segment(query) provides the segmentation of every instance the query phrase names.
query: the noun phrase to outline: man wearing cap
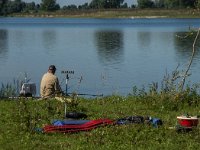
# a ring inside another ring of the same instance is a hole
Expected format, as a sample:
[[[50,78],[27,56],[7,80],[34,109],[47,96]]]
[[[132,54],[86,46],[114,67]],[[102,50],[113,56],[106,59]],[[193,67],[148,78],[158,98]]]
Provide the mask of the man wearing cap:
[[[61,94],[62,92],[61,88],[59,84],[59,81],[56,75],[55,76],[56,68],[54,65],[50,65],[47,73],[44,74],[41,81],[40,88],[40,94],[42,98],[47,98],[54,97],[58,94]]]

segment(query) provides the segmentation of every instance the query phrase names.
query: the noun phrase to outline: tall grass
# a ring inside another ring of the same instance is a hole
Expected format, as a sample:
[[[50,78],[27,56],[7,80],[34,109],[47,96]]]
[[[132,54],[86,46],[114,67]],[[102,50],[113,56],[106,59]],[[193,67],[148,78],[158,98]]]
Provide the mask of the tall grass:
[[[0,88],[0,98],[7,97],[14,97],[19,96],[21,88],[24,82],[25,83],[26,83],[30,81],[31,79],[27,77],[27,73],[24,73],[24,76],[22,80],[22,77],[18,77],[13,79],[12,82],[5,83],[1,83]]]
[[[7,84],[1,83],[0,92],[0,97],[9,97],[14,96],[12,97],[20,95],[19,94],[20,88],[22,84],[19,80],[15,80],[14,78],[13,83],[5,83]]]

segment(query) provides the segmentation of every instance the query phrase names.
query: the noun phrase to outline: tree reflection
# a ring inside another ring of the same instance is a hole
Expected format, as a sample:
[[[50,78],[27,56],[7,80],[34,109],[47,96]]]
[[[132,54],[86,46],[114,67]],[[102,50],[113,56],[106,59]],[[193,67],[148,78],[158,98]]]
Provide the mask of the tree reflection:
[[[98,52],[98,55],[101,62],[105,64],[111,64],[120,63],[123,59],[123,33],[121,31],[115,30],[105,30],[101,31],[97,31],[95,34],[96,44]]]
[[[7,54],[8,46],[8,31],[6,30],[0,29],[0,55],[5,56],[6,52]]]
[[[151,42],[151,32],[138,32],[138,40],[139,38],[138,42],[140,45],[142,49],[148,47],[149,47],[149,46]]]
[[[56,44],[55,45],[56,41],[56,32],[52,30],[45,30],[43,33],[43,38],[44,42],[42,43],[44,43],[44,47],[45,47],[47,51],[54,49],[53,48]]]
[[[175,45],[175,49],[177,50],[178,55],[183,57],[183,59],[190,59],[188,58],[192,55],[193,43],[196,36],[196,33],[180,32],[176,32],[175,34],[174,32],[174,37],[175,37],[174,41]],[[200,45],[200,37],[198,37],[198,39],[195,46],[196,46],[195,49],[196,47],[195,51],[196,49],[195,53],[195,57],[199,57]]]

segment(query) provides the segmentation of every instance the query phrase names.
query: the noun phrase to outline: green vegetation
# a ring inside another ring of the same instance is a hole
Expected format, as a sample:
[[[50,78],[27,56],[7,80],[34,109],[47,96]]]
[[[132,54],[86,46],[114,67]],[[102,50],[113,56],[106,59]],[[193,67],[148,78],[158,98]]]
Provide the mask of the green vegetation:
[[[41,7],[42,10],[49,11],[53,11],[61,9],[60,8],[60,7],[57,3],[56,5],[56,0],[42,0]]]
[[[42,11],[37,13],[31,13],[33,14],[27,13],[16,13],[9,16],[24,17],[57,17],[76,18],[159,18],[157,17],[164,18],[199,18],[200,16],[199,10],[193,9],[186,9],[188,10],[182,9],[177,9],[179,10],[171,9],[133,9],[135,10],[129,9],[122,9],[118,10],[114,9],[109,9],[111,10],[90,10],[84,11],[86,10],[78,11],[71,11],[65,10],[67,11],[46,12]]]
[[[137,5],[133,4],[130,6],[122,0],[92,0],[89,4],[87,3],[78,6],[73,4],[72,5],[64,6],[60,7],[56,0],[42,0],[40,4],[35,4],[35,2],[26,3],[21,0],[16,0],[12,1],[8,0],[2,0],[0,3],[0,16],[8,16],[43,17],[71,17],[76,18],[74,17],[105,18],[110,18],[141,17],[164,17],[189,18],[199,18],[199,12],[200,0],[154,0],[156,1],[150,0],[138,0]]]
[[[196,92],[197,88],[188,88],[180,93],[175,92],[172,90],[167,90],[169,86],[165,88],[162,92],[158,92],[153,83],[147,92],[143,89],[133,88],[133,91],[131,95],[124,97],[115,95],[107,97],[91,99],[77,98],[78,105],[68,104],[67,111],[75,111],[87,113],[89,120],[104,118],[117,119],[129,116],[134,116],[136,115],[156,117],[162,119],[164,123],[160,128],[153,128],[152,126],[144,124],[116,125],[110,125],[105,127],[101,127],[85,132],[81,132],[72,134],[68,133],[64,134],[58,133],[47,134],[35,131],[36,128],[42,128],[45,124],[50,124],[53,119],[64,119],[64,104],[53,99],[51,100],[41,100],[41,101],[29,99],[5,99],[0,101],[0,145],[1,149],[69,149],[85,149],[89,150],[98,149],[153,149],[197,149],[200,145],[199,141],[200,135],[199,126],[188,133],[178,133],[175,129],[170,127],[175,127],[177,123],[177,116],[187,113],[191,115],[200,115],[200,97]]]

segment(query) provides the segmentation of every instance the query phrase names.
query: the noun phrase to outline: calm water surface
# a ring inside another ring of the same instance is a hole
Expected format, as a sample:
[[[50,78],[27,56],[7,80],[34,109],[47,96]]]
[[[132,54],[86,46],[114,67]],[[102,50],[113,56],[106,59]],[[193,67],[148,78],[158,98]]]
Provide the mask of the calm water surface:
[[[69,92],[75,91],[80,93],[99,94],[108,94],[117,93],[124,95],[132,92],[132,89],[135,85],[139,87],[146,86],[153,82],[161,82],[166,71],[170,73],[180,64],[181,69],[185,68],[191,55],[193,38],[185,39],[178,38],[178,36],[184,36],[189,30],[189,28],[200,28],[200,19],[67,19],[61,18],[57,19],[53,18],[0,18],[0,82],[4,83],[13,82],[13,79],[23,80],[26,72],[31,81],[37,83],[37,89],[39,92],[39,86],[42,75],[46,72],[49,64],[55,64],[57,68],[57,75],[64,91],[65,87],[65,75],[60,73],[63,70],[74,70],[74,74],[70,75],[69,84]],[[190,72],[192,73],[189,79],[192,82],[200,83],[200,55],[198,46]]]

